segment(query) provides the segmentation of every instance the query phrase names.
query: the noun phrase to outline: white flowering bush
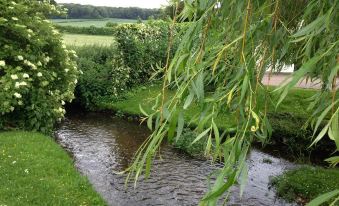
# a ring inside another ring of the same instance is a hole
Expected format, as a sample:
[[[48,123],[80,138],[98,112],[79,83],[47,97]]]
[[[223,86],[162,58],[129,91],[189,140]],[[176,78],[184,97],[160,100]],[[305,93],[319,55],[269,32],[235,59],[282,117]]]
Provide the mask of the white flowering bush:
[[[77,82],[78,72],[75,61],[76,56],[74,51],[66,49],[66,46],[62,43],[61,36],[46,17],[53,15],[60,15],[63,11],[59,8],[45,1],[25,0],[17,0],[13,1],[5,0],[1,0],[0,7],[0,102],[0,129],[13,128],[17,128],[49,132],[53,128],[54,124],[64,116],[65,112],[63,105],[72,100],[74,96],[73,92]]]

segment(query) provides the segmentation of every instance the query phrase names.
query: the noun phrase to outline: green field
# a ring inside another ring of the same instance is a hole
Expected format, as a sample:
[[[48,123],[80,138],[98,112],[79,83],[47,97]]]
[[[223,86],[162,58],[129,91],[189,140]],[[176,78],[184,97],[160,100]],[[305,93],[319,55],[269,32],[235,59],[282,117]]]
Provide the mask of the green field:
[[[66,26],[88,27],[91,26],[101,27],[105,27],[105,26],[107,22],[120,23],[136,23],[137,21],[138,20],[130,19],[122,19],[114,18],[110,18],[108,19],[52,19],[52,23],[53,22],[59,25]]]
[[[114,37],[110,36],[89,35],[75,34],[63,34],[63,39],[65,44],[69,46],[74,46],[93,45],[107,45],[107,46],[113,43],[114,43]]]

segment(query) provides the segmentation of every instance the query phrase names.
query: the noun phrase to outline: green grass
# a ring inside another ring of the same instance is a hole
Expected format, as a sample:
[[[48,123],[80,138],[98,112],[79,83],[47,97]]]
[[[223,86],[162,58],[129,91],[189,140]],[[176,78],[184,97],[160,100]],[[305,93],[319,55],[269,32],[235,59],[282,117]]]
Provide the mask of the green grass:
[[[339,188],[339,168],[330,169],[326,169],[318,167],[305,167],[307,166],[299,168],[285,172],[283,175],[276,177],[272,180],[272,185],[276,188],[278,195],[288,200],[293,201],[297,199],[303,202],[307,202],[315,198],[320,195],[334,190]]]
[[[114,102],[103,102],[98,106],[102,109],[109,109],[122,112],[133,115],[140,115],[141,113],[139,107],[139,103],[146,112],[151,112],[151,108],[154,104],[153,99],[155,97],[161,92],[161,86],[158,84],[151,84],[151,85],[140,87],[131,91],[126,94],[122,100]],[[308,114],[305,110],[306,99],[310,97],[314,94],[314,90],[298,89],[292,89],[290,93],[287,97],[281,104],[278,110],[281,113],[286,112],[294,114],[295,116],[302,117],[308,116]],[[220,128],[226,128],[235,127],[236,123],[235,115],[226,112],[219,115],[216,122]],[[194,105],[185,110],[185,114],[186,119],[190,119],[196,114],[200,112],[200,107]],[[269,104],[269,112],[276,112],[276,109],[274,103]],[[262,97],[258,103],[258,104],[262,109],[264,106],[264,98],[262,94]],[[174,91],[168,90],[167,91],[168,98],[170,98],[174,95]]]
[[[79,174],[74,167],[72,160],[66,152],[51,138],[38,133],[17,131],[15,132],[0,132],[0,178],[1,182],[0,191],[0,205],[64,205],[106,205],[102,198],[94,190],[87,179]]]
[[[107,45],[107,46],[115,42],[114,39],[114,37],[110,36],[89,35],[77,34],[63,34],[63,39],[65,44],[70,46],[74,46],[93,45]]]
[[[105,26],[107,22],[119,23],[135,23],[138,21],[134,19],[125,19],[113,18],[109,18],[107,19],[52,19],[52,23],[53,22],[59,25],[66,26],[86,27],[94,26],[99,27],[105,27]]]

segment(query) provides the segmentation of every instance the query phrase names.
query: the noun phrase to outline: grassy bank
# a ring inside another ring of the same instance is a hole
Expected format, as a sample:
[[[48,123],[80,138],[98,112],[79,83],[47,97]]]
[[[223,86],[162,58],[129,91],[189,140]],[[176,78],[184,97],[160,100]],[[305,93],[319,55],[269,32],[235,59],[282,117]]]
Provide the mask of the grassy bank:
[[[126,93],[121,101],[111,102],[102,102],[102,104],[98,105],[100,108],[117,110],[136,115],[141,113],[139,107],[139,103],[146,111],[150,112],[153,105],[152,99],[158,95],[161,91],[161,84],[150,84],[150,85],[139,87]],[[315,93],[313,90],[299,89],[293,89],[283,102],[281,104],[277,110],[276,110],[274,102],[270,102],[269,107],[269,112],[274,112],[279,111],[279,113],[292,113],[296,116],[300,117],[309,115],[304,107],[307,98],[311,97]],[[223,124],[228,121],[227,125],[235,126],[235,122],[232,114],[226,113],[222,113],[219,118],[219,126],[223,127],[222,123]],[[187,117],[192,117],[199,109],[196,105],[188,108],[185,112]],[[174,91],[170,90],[166,90],[166,95],[170,98],[174,95]],[[264,108],[264,98],[262,93],[262,97],[258,103],[260,107]]]
[[[327,157],[330,153],[334,151],[335,146],[332,141],[322,141],[312,148],[308,148],[313,140],[313,131],[309,128],[303,128],[304,125],[307,119],[310,115],[304,107],[308,98],[314,95],[315,91],[306,89],[292,89],[290,93],[277,109],[275,107],[275,101],[269,103],[268,116],[273,128],[273,135],[268,145],[271,146],[280,147],[280,154],[284,155],[289,154],[292,158],[299,159],[307,158],[314,155],[317,159]],[[152,84],[140,87],[128,92],[119,101],[111,102],[113,101],[102,102],[97,106],[101,109],[112,110],[131,115],[141,115],[139,104],[141,105],[146,112],[150,112],[153,105],[153,97],[157,96],[161,91],[161,86],[158,84]],[[216,122],[219,128],[226,129],[235,128],[236,124],[236,118],[234,114],[225,112],[218,115]],[[201,110],[198,105],[194,105],[185,110],[185,115],[184,113],[186,119],[190,119]],[[258,105],[263,108],[265,106],[263,93],[262,98],[259,100]],[[172,97],[175,91],[167,90],[168,99]],[[193,122],[194,126],[198,122]]]
[[[326,169],[318,167],[303,167],[286,172],[282,176],[275,177],[272,181],[272,183],[275,187],[279,196],[290,201],[296,200],[300,203],[304,203],[309,201],[324,193],[330,192],[334,190],[339,188],[339,181],[337,181],[339,178],[339,169]]]
[[[50,138],[37,133],[27,132],[0,132],[0,177],[1,181],[0,194],[0,205],[46,205],[50,204],[55,205],[106,205],[102,198],[94,190],[87,179],[79,174],[73,166],[72,160],[62,148]]]
[[[108,46],[115,42],[113,36],[105,36],[93,35],[75,34],[63,34],[63,40],[66,45],[71,46],[76,46],[93,45],[97,45]]]

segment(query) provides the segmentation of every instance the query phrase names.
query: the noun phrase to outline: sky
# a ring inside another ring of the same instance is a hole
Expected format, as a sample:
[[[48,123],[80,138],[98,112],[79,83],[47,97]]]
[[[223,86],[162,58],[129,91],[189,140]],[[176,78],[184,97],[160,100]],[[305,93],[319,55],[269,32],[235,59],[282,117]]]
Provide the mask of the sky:
[[[90,5],[99,6],[121,7],[132,7],[151,8],[160,8],[162,4],[163,5],[167,5],[167,0],[56,0],[57,3],[74,3],[86,5],[86,4]]]

